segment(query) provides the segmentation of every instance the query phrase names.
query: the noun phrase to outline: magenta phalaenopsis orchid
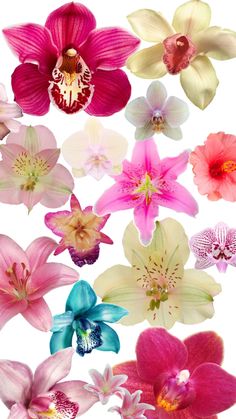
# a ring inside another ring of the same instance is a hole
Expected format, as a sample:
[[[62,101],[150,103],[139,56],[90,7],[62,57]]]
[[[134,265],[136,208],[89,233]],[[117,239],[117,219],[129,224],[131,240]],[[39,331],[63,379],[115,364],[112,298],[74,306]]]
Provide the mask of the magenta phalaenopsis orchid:
[[[147,419],[190,419],[201,418],[216,419],[215,415],[231,407],[236,401],[236,378],[225,371],[220,366],[223,359],[223,343],[220,337],[213,332],[202,332],[189,337],[182,342],[162,328],[150,328],[141,333],[136,346],[137,361],[131,361],[118,365],[113,369],[115,374],[125,374],[130,378],[122,385],[130,391],[142,390],[141,401],[152,405],[156,409],[147,413]]]
[[[139,44],[139,40],[127,31],[117,27],[96,29],[96,20],[92,13],[83,4],[71,2],[66,4],[55,10],[49,15],[44,26],[37,24],[24,24],[8,28],[3,31],[9,45],[21,62],[12,75],[12,85],[16,100],[22,108],[25,113],[36,115],[43,115],[47,113],[51,102],[61,110],[69,114],[77,112],[83,109],[91,115],[102,116],[110,115],[122,109],[128,101],[131,93],[131,86],[125,73],[120,69],[125,63],[130,54],[136,50]]]
[[[47,259],[57,246],[55,241],[46,237],[42,237],[35,240],[31,243],[25,251],[14,241],[6,235],[0,235],[0,269],[1,273],[0,286],[0,327],[4,326],[6,322],[19,313],[34,327],[43,331],[49,331],[52,326],[52,316],[48,306],[43,297],[47,293],[53,289],[62,286],[72,284],[78,280],[78,275],[75,270],[59,263],[47,263]]]
[[[137,142],[134,147],[132,158],[130,163],[126,159],[123,163],[123,170],[122,174],[114,177],[116,184],[103,193],[95,206],[95,212],[99,215],[103,215],[108,213],[127,209],[134,208],[134,221],[141,235],[141,241],[145,244],[151,241],[155,225],[154,221],[159,212],[159,206],[167,207],[179,212],[184,212],[189,215],[194,216],[198,211],[197,203],[191,195],[183,186],[176,182],[177,178],[187,167],[189,153],[185,151],[178,156],[173,158],[166,158],[161,160],[158,154],[157,147],[153,139]]]

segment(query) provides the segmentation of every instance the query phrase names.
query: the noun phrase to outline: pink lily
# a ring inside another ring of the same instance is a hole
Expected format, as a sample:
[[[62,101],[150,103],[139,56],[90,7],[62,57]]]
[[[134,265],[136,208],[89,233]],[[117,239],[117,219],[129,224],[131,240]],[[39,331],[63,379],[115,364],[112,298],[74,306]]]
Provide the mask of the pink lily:
[[[130,391],[142,389],[141,399],[143,403],[150,403],[156,410],[146,413],[147,419],[198,419],[202,418],[217,419],[217,414],[231,407],[236,401],[236,378],[225,371],[220,367],[223,357],[223,343],[220,337],[213,332],[201,332],[189,337],[182,342],[162,328],[150,328],[141,333],[136,346],[137,361],[131,361],[118,365],[113,369],[115,374],[126,374],[130,378],[122,385]]]
[[[120,415],[121,419],[146,419],[146,415],[143,414],[148,410],[155,410],[155,409],[152,405],[145,403],[140,403],[140,400],[142,391],[138,390],[136,391],[132,394],[126,389],[124,389],[122,394],[121,392],[121,397],[123,402],[121,407],[117,406],[112,407],[108,410],[111,412],[116,412]]]
[[[42,331],[49,331],[52,326],[52,316],[48,306],[43,297],[47,293],[53,289],[62,286],[72,284],[78,280],[78,273],[73,269],[68,267],[63,264],[46,262],[49,256],[55,249],[57,245],[55,241],[46,237],[41,237],[33,241],[25,251],[14,241],[6,235],[0,235],[0,271],[1,275],[0,282],[0,328],[14,316],[20,313],[32,326]]]
[[[81,415],[95,403],[96,399],[86,391],[83,387],[85,383],[77,380],[72,381],[58,382],[70,373],[72,358],[74,351],[71,347],[58,352],[48,358],[36,368],[34,375],[28,366],[20,362],[5,360],[0,360],[0,398],[10,411],[8,419],[29,419],[54,418],[72,419],[76,418],[78,413]]]
[[[108,213],[127,209],[134,208],[134,221],[141,235],[141,240],[145,245],[151,241],[153,232],[155,228],[154,220],[158,215],[159,205],[194,216],[198,211],[198,207],[196,202],[188,191],[176,181],[177,177],[185,170],[187,166],[189,153],[186,151],[174,158],[166,158],[162,160],[159,157],[156,145],[153,139],[137,142],[134,147],[132,158],[130,163],[126,159],[123,163],[123,171],[121,175],[112,177],[117,182],[102,195],[95,205],[95,212],[99,215],[103,215]]]
[[[0,83],[0,140],[1,140],[10,132],[17,132],[21,126],[20,122],[14,120],[16,119],[13,118],[17,118],[22,117],[22,112],[19,106],[15,103],[8,103],[8,100],[6,92],[4,85]]]
[[[120,69],[125,63],[130,54],[136,50],[140,42],[137,38],[125,30],[115,27],[96,29],[96,20],[92,13],[83,4],[71,2],[66,4],[55,10],[49,15],[44,26],[32,23],[15,26],[3,31],[9,45],[22,64],[17,67],[12,76],[12,86],[16,101],[22,108],[25,113],[36,115],[43,115],[47,113],[51,102],[63,111],[69,114],[84,110],[91,115],[102,116],[107,116],[119,111],[125,106],[129,99],[131,91],[131,86],[125,73]]]

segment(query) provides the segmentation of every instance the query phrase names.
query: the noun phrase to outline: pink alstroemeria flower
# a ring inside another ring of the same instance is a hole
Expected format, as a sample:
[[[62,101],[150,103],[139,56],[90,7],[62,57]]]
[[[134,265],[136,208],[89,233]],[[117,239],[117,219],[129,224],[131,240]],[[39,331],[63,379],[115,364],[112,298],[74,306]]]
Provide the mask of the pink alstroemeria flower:
[[[124,389],[122,395],[121,393],[121,397],[123,402],[121,407],[117,406],[112,407],[108,410],[111,412],[116,412],[120,415],[121,419],[146,419],[146,410],[155,410],[155,409],[152,405],[145,403],[140,403],[140,400],[142,391],[137,390],[132,395],[128,390]]]
[[[136,50],[140,41],[134,36],[125,30],[115,27],[96,29],[96,20],[92,13],[83,4],[71,2],[66,4],[55,10],[49,15],[44,26],[31,23],[8,28],[3,31],[9,45],[22,64],[17,67],[12,76],[12,86],[16,101],[22,108],[25,113],[36,115],[43,115],[48,112],[51,101],[61,110],[69,114],[77,112],[83,109],[89,114],[99,116],[107,116],[119,111],[125,106],[129,99],[131,91],[131,86],[125,73],[120,69],[125,63],[130,54]]]
[[[0,83],[0,140],[1,140],[10,132],[17,132],[21,126],[20,122],[14,120],[16,119],[13,118],[17,118],[22,117],[22,112],[20,107],[15,103],[8,103],[8,100],[6,92],[4,85]]]
[[[48,306],[43,297],[47,293],[53,289],[58,287],[75,283],[78,279],[78,273],[73,269],[59,263],[46,263],[49,256],[55,249],[57,245],[55,241],[46,237],[42,237],[35,240],[31,243],[25,251],[12,239],[4,235],[0,235],[0,271],[1,275],[0,280],[0,328],[14,316],[20,313],[32,326],[42,331],[49,331],[52,326],[52,316]]]
[[[76,265],[81,267],[85,264],[91,264],[95,263],[99,256],[100,248],[100,243],[113,244],[113,241],[105,234],[101,230],[106,223],[110,215],[109,213],[103,217],[98,217],[93,211],[92,206],[89,206],[82,210],[79,202],[73,193],[70,201],[71,211],[60,211],[53,213],[47,213],[45,217],[45,225],[52,230],[56,235],[62,237],[54,253],[56,256],[68,248],[72,260]]]
[[[74,187],[74,183],[73,178],[68,170],[63,166],[57,163],[60,153],[54,135],[49,129],[44,126],[39,125],[34,127],[22,125],[18,133],[14,134],[9,134],[5,144],[0,146],[0,151],[2,155],[2,161],[0,161],[0,202],[11,204],[18,204],[22,203],[27,207],[30,212],[35,205],[40,202],[43,205],[50,208],[56,208],[62,206],[68,199]]]
[[[187,166],[189,153],[186,151],[174,158],[167,158],[160,160],[155,143],[153,139],[137,142],[134,147],[131,162],[123,161],[123,174],[113,177],[116,183],[102,195],[95,205],[95,212],[99,215],[103,215],[108,213],[127,209],[134,208],[134,221],[141,235],[141,240],[144,245],[151,241],[153,232],[155,228],[154,220],[158,215],[159,205],[193,216],[198,212],[198,207],[196,202],[188,191],[176,181],[177,177],[185,170]]]
[[[76,380],[72,381],[58,382],[69,374],[71,367],[71,362],[74,351],[71,347],[58,352],[48,358],[38,366],[34,374],[27,365],[19,362],[7,360],[0,360],[0,398],[10,411],[8,419],[39,419],[46,418],[57,419],[75,419],[78,413],[81,415],[93,405],[96,400],[93,396],[83,388],[84,382]]]
[[[217,419],[217,414],[231,407],[236,401],[236,378],[225,371],[220,367],[223,357],[223,343],[220,337],[213,332],[202,332],[191,336],[182,342],[162,328],[150,328],[140,334],[136,347],[137,361],[129,361],[114,367],[114,373],[128,375],[128,380],[122,385],[131,392],[142,389],[141,402],[150,404],[155,407],[155,411],[146,412],[147,419],[198,419],[202,418]]]
[[[208,228],[194,235],[190,240],[190,247],[197,259],[195,265],[196,269],[205,269],[210,267],[216,265],[219,272],[226,272],[229,263],[230,264],[236,267],[236,229],[230,228],[224,223],[220,222],[213,228]]]

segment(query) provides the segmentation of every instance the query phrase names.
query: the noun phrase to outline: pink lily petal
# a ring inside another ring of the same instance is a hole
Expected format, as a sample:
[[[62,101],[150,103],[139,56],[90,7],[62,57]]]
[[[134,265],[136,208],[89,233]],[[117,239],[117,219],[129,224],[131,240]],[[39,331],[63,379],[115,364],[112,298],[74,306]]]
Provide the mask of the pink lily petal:
[[[41,204],[47,207],[52,208],[57,208],[65,204],[71,194],[74,187],[74,181],[72,176],[68,170],[63,166],[61,164],[57,164],[48,175],[42,178],[42,182],[46,187],[46,189],[41,200]]]
[[[138,166],[144,167],[146,172],[151,173],[152,173],[153,168],[156,168],[160,159],[158,154],[156,145],[153,139],[148,139],[148,140],[136,142],[133,150],[132,157],[132,163]]]
[[[30,397],[31,393],[31,388],[33,379],[31,371],[27,365],[18,362],[6,360],[0,360],[0,374],[1,378],[0,383],[0,397],[4,404],[9,408],[16,403],[21,403],[25,404]]]
[[[73,47],[78,50],[80,46],[87,38],[90,32],[95,28],[96,24],[95,18],[91,12],[83,4],[71,2],[66,4],[55,10],[49,15],[45,24],[46,28],[51,32],[52,38],[59,51]]]
[[[49,75],[51,75],[52,70],[55,66],[57,59],[57,50],[53,44],[52,41],[51,35],[48,29],[40,25],[36,24],[26,24],[17,26],[2,30],[4,34],[10,47],[17,56],[22,63],[27,62],[38,63],[40,71]]]
[[[12,86],[14,93],[16,102],[17,102],[25,113],[40,116],[44,115],[49,111],[50,101],[48,92],[49,82],[47,76],[39,72],[38,67],[33,64],[27,63],[18,66],[15,70],[12,75]]]
[[[169,184],[166,182],[165,188],[158,196],[157,200],[158,204],[163,206],[174,210],[178,212],[183,212],[191,216],[195,216],[198,211],[198,204],[192,196],[185,187],[174,181]]]
[[[186,368],[192,373],[198,366],[202,364],[207,362],[211,362],[216,364],[221,365],[223,358],[223,342],[221,338],[214,332],[201,332],[191,336],[184,340],[184,343],[187,348],[188,352],[188,360]]]
[[[0,329],[13,317],[20,313],[22,313],[26,310],[27,306],[27,302],[24,300],[16,301],[18,300],[13,299],[13,297],[6,294],[1,293],[0,296]]]
[[[39,298],[39,299],[32,301],[29,302],[27,307],[25,311],[21,313],[24,318],[34,327],[39,330],[42,331],[46,332],[50,330],[52,326],[52,317],[51,313],[47,304],[43,298]]]
[[[117,183],[107,190],[103,194],[100,198],[96,203],[94,209],[95,213],[99,215],[104,215],[108,213],[122,210],[127,209],[133,208],[135,204],[133,198],[132,194],[125,191],[120,183]]]
[[[30,295],[30,301],[36,300],[52,290],[52,289],[57,288],[61,286],[68,285],[72,284],[78,280],[79,276],[77,272],[73,269],[62,264],[58,263],[46,263],[40,266],[33,272],[31,277],[32,291]]]
[[[124,66],[126,61],[130,54],[136,50],[140,42],[139,39],[134,36],[127,31],[120,28],[113,27],[109,28],[103,28],[92,31],[83,45],[80,50],[81,55],[90,69],[94,71],[97,69],[110,70],[119,68]]]
[[[187,350],[184,344],[178,339],[168,333],[165,329],[159,328],[150,328],[142,332],[138,339],[136,348],[137,360],[137,371],[142,380],[146,381],[147,383],[154,384],[156,381],[158,376],[164,373],[172,373],[177,370],[182,370],[186,364],[187,358]],[[150,363],[150,353],[156,354],[155,355]]]
[[[26,408],[21,404],[17,404],[19,403],[13,405],[10,411],[10,413],[8,417],[8,419],[30,419],[30,417]]]
[[[162,169],[161,171],[163,176],[169,174],[173,179],[177,179],[177,177],[185,171],[187,166],[189,157],[189,153],[188,151],[184,151],[179,155],[175,157],[169,157],[162,160]]]
[[[27,248],[25,252],[29,260],[30,266],[30,271],[34,271],[39,267],[44,264],[45,264],[49,256],[50,256],[57,246],[57,244],[53,239],[46,237],[41,237],[36,239],[27,247]]]
[[[158,205],[154,205],[156,204],[152,202],[150,204],[146,204],[146,202],[143,202],[143,203],[135,207],[134,212],[134,221],[137,227],[140,232],[140,238],[143,244],[145,245],[149,243],[152,238],[152,234],[155,228],[155,219],[158,215],[159,209],[158,210]]]
[[[225,371],[217,365],[212,363],[207,363],[199,366],[193,373],[191,378],[196,392],[196,397],[191,406],[191,411],[197,416],[203,417],[217,414],[231,407],[236,401],[236,378]]]
[[[109,71],[97,70],[93,76],[91,82],[95,87],[94,93],[90,104],[85,110],[88,114],[96,116],[107,116],[111,115],[125,107],[130,97],[131,91],[131,87],[127,76],[121,69]]]
[[[35,372],[34,377],[34,381],[32,389],[32,397],[39,395],[37,394],[42,394],[47,392],[54,387],[57,383],[59,381],[68,375],[70,371],[72,358],[74,351],[72,348],[67,348],[56,353],[48,358],[42,363],[38,366]]]
[[[0,283],[0,288],[4,282],[3,278],[6,277],[5,273],[8,268],[12,267],[13,263],[20,263],[18,264],[24,263],[28,270],[29,268],[29,262],[22,248],[13,240],[9,237],[4,235],[0,235],[0,270],[1,274]]]
[[[72,381],[62,382],[55,385],[52,390],[54,391],[57,390],[62,392],[68,396],[73,402],[77,402],[79,405],[79,416],[83,415],[86,411],[90,409],[98,400],[98,397],[92,393],[86,390],[84,387],[87,383],[86,382],[74,380],[75,381]]]
[[[53,148],[54,149],[57,147],[56,140],[52,132],[46,127],[42,125],[37,125],[33,127],[35,135],[34,139],[30,141],[26,138],[26,134],[29,127],[22,124],[18,134],[10,133],[7,138],[6,144],[17,144],[23,147],[29,151],[31,151],[35,154],[45,149],[49,149]],[[33,144],[33,150],[32,149],[32,142]]]
[[[70,215],[70,211],[58,211],[55,213],[47,213],[45,216],[45,222],[46,226],[52,230],[55,234],[61,237],[64,237],[64,231],[60,230],[59,223],[57,222],[66,218]]]

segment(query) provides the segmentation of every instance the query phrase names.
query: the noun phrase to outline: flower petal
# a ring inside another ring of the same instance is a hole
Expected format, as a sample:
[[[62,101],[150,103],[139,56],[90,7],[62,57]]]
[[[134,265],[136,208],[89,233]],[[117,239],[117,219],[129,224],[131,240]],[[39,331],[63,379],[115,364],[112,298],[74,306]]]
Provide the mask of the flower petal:
[[[36,239],[28,246],[26,250],[26,254],[29,260],[31,272],[38,268],[40,266],[46,263],[46,262],[48,258],[55,249],[57,247],[57,243],[52,239],[47,237],[41,237]]]
[[[149,122],[152,117],[153,112],[148,103],[145,97],[139,97],[128,103],[125,110],[125,116],[128,121],[136,127],[142,128],[147,122]]]
[[[15,70],[12,75],[12,88],[14,92],[16,102],[18,103],[24,112],[33,115],[41,116],[46,114],[49,110],[50,102],[48,91],[49,84],[48,77],[39,72],[37,66],[33,64],[27,63],[18,66]]]
[[[153,81],[149,86],[147,90],[147,98],[148,102],[151,106],[154,111],[158,110],[162,110],[163,107],[167,98],[167,91],[165,87],[161,82],[157,81]]]
[[[31,277],[32,291],[30,295],[30,299],[31,301],[39,298],[49,292],[53,289],[61,286],[68,285],[72,284],[77,281],[79,276],[77,272],[73,269],[63,264],[59,263],[46,263],[41,265],[33,272]]]
[[[152,123],[150,121],[149,123],[142,127],[138,128],[136,128],[135,133],[135,139],[138,140],[145,140],[151,138],[155,133],[153,129]]]
[[[139,37],[145,41],[152,42],[162,42],[166,38],[175,32],[171,26],[161,14],[154,11],[150,9],[141,9],[134,12],[127,16],[127,18],[134,31]]]
[[[170,157],[162,159],[161,164],[162,168],[161,169],[162,176],[166,176],[167,175],[171,176],[171,178],[175,179],[186,170],[189,158],[189,151],[185,150],[187,151],[184,151],[180,154],[175,157]]]
[[[163,115],[165,118],[168,124],[173,128],[179,127],[181,125],[188,119],[189,113],[188,105],[183,101],[179,99],[176,97],[170,96],[172,97],[169,97],[164,107],[163,111]]]
[[[6,144],[17,144],[23,147],[27,150],[32,154],[36,154],[42,150],[52,148],[56,149],[57,145],[56,140],[52,132],[46,127],[42,125],[31,126],[21,125],[20,130],[16,133],[10,133],[7,138]]]
[[[86,411],[92,407],[98,400],[97,396],[90,392],[85,389],[84,386],[88,383],[81,381],[75,380],[73,381],[69,381],[56,384],[53,388],[54,391],[60,391],[62,392],[74,402],[77,402],[79,405],[79,416],[83,415]]]
[[[73,312],[75,316],[80,315],[81,315],[86,312],[91,308],[94,307],[97,301],[97,297],[95,293],[91,287],[86,281],[82,280],[81,280],[74,285],[68,297],[66,304],[66,311],[71,311]]]
[[[53,354],[63,349],[67,348],[72,347],[72,341],[74,333],[74,329],[70,326],[65,326],[62,331],[54,332],[51,337],[50,342],[50,350],[51,354]]]
[[[14,404],[11,408],[10,413],[8,417],[8,419],[29,419],[28,411],[27,410],[22,404],[18,403],[16,404]]]
[[[208,228],[198,233],[193,236],[192,237],[189,242],[190,246],[191,249],[197,259],[195,266],[198,269],[203,269],[214,265],[215,262],[211,256],[212,252],[212,246],[213,244],[216,240],[216,236],[214,230],[210,228]]]
[[[72,311],[67,311],[67,312],[57,315],[53,316],[53,326],[51,330],[53,333],[56,332],[63,331],[64,328],[68,326],[72,325],[72,324],[74,320],[74,315]]]
[[[217,87],[219,83],[214,68],[211,63],[209,59],[205,56],[197,56],[191,63],[189,67],[181,72],[180,76],[181,84],[186,94],[192,103],[201,109],[205,109],[213,99],[215,95]]]
[[[46,332],[50,330],[52,326],[52,317],[51,313],[47,304],[43,298],[39,298],[39,299],[32,301],[29,302],[26,310],[22,313],[21,313],[24,318],[34,327],[39,330],[42,331]]]
[[[176,370],[181,370],[185,366],[187,359],[187,350],[184,344],[180,340],[168,333],[165,329],[159,328],[149,328],[140,334],[138,339],[136,348],[137,360],[137,370],[141,379],[150,384],[154,384],[158,376],[163,373],[171,373]],[[151,354],[155,354],[154,358]],[[151,362],[149,361],[151,356]]]
[[[120,348],[120,343],[119,338],[116,332],[109,326],[102,322],[96,322],[100,327],[101,331],[102,345],[99,346],[95,349],[102,351],[111,351],[117,353],[119,352]]]
[[[200,31],[207,29],[210,23],[211,17],[211,11],[210,6],[206,3],[201,1],[195,0],[190,0],[178,7],[175,13],[172,24],[175,29],[177,33],[187,34],[188,35],[192,35]]]
[[[113,114],[119,111],[124,108],[128,101],[130,97],[131,91],[131,87],[127,76],[123,71],[118,69],[118,70],[107,71],[101,70],[97,70],[93,75],[91,82],[94,86],[94,93],[90,105],[86,107],[85,112],[91,115],[98,116],[108,116]]]
[[[188,356],[187,369],[192,373],[197,367],[206,362],[209,362],[221,365],[223,358],[223,350],[224,352],[223,344],[223,340],[214,332],[203,332],[197,333],[191,336],[184,340],[184,343],[187,348],[188,352]]]
[[[140,233],[140,238],[141,242],[145,245],[149,244],[152,239],[153,234],[155,227],[155,218],[158,216],[159,210],[158,206],[151,202],[148,206],[145,202],[135,207],[134,212],[134,222]]]
[[[181,140],[183,137],[182,131],[180,127],[174,128],[170,127],[167,123],[164,128],[163,133],[166,137],[170,138],[176,141]]]
[[[33,378],[32,373],[28,366],[22,363],[14,361],[4,360],[0,360],[0,374],[1,378],[0,383],[0,397],[3,403],[9,408],[16,403],[20,403],[25,404],[30,397],[31,393],[31,389]]]
[[[58,54],[57,50],[52,42],[51,34],[48,29],[42,26],[37,24],[33,24],[29,23],[29,24],[20,25],[9,28],[3,30],[3,34],[4,34],[9,45],[13,51],[18,57],[21,63],[30,62],[35,63],[36,61],[39,65],[40,72],[50,75],[56,63]]]
[[[9,237],[5,235],[0,234],[0,268],[1,276],[0,280],[2,283],[2,278],[4,278],[6,270],[10,267],[12,267],[13,263],[17,263],[19,264],[24,263],[27,269],[29,269],[29,262],[27,257],[25,253],[21,247],[12,239]],[[1,286],[2,288],[2,284],[1,282]]]
[[[149,79],[154,79],[159,78],[165,75],[167,71],[166,67],[162,59],[164,51],[162,44],[158,44],[151,47],[143,49],[135,53],[129,57],[126,63],[128,69],[137,76],[142,78]]]
[[[104,322],[113,323],[118,321],[129,313],[123,308],[116,305],[103,303],[97,305],[86,313],[86,317],[90,320],[95,321],[100,321]]]
[[[130,54],[136,50],[140,42],[140,40],[125,30],[117,27],[112,27],[110,28],[103,28],[92,31],[83,45],[80,50],[81,55],[90,69],[94,71],[98,69],[107,70],[113,70],[124,66],[126,61]]]
[[[64,166],[60,164],[56,164],[56,166],[52,169],[50,173],[41,179],[41,183],[45,189],[43,195],[41,199],[41,204],[49,208],[57,208],[61,206],[66,203],[68,199],[74,188],[74,182],[73,178],[68,170]]]
[[[72,44],[75,49],[79,50],[80,45],[86,40],[90,32],[95,28],[96,24],[95,18],[88,8],[81,4],[72,2],[66,4],[55,10],[49,15],[45,24],[46,28],[51,32],[52,38],[59,51],[62,51],[71,47]]]
[[[124,193],[124,191],[122,187],[123,186],[118,183],[111,187],[106,191],[103,194],[96,203],[94,209],[95,213],[99,215],[104,215],[109,213],[126,209],[129,209],[134,207],[134,202],[132,199],[132,194]]]
[[[171,181],[169,185],[169,190],[165,190],[162,195],[159,195],[158,200],[158,204],[163,206],[174,210],[178,212],[183,212],[191,216],[195,216],[198,212],[198,206],[195,200],[187,190],[187,189],[175,181]]]
[[[194,38],[194,43],[197,48],[199,54],[203,53],[207,55],[212,58],[220,60],[225,60],[233,58],[236,56],[236,32],[227,29],[223,29],[219,27],[214,26],[207,29],[197,34]]]
[[[212,363],[206,363],[199,366],[193,373],[191,378],[196,392],[196,397],[191,406],[191,411],[197,416],[208,416],[217,414],[231,407],[236,401],[236,378],[225,371],[217,365]]]
[[[152,139],[148,139],[148,140],[140,142],[136,142],[134,148],[133,147],[132,159],[132,163],[139,166],[143,169],[144,173],[147,172],[152,173],[152,170],[156,168],[156,167],[160,161],[160,159],[158,153],[157,147],[154,140]]]
[[[72,348],[68,348],[61,351],[49,357],[38,366],[35,372],[34,377],[34,381],[32,389],[32,398],[37,395],[45,393],[57,384],[57,382],[66,377],[69,373],[71,368],[71,364],[72,358],[74,351]]]
[[[0,297],[0,329],[13,317],[19,314],[20,313],[24,312],[27,306],[27,301],[23,300],[18,301],[11,296],[4,294],[4,296],[1,292]]]

